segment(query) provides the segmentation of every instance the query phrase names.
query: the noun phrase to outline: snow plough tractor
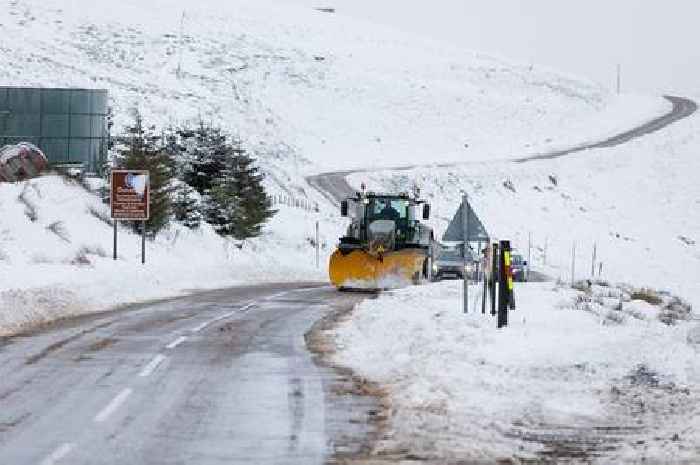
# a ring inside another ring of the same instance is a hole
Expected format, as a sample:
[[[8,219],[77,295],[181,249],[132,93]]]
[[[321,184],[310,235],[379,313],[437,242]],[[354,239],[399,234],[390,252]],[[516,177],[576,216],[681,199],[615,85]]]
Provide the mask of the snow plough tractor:
[[[361,192],[341,202],[341,216],[352,218],[345,236],[341,237],[337,249],[330,258],[329,273],[332,284],[340,290],[350,290],[354,289],[375,290],[402,287],[430,279],[433,251],[436,245],[432,228],[422,223],[417,214],[422,209],[422,220],[429,219],[430,205],[419,199],[405,194],[379,194]]]

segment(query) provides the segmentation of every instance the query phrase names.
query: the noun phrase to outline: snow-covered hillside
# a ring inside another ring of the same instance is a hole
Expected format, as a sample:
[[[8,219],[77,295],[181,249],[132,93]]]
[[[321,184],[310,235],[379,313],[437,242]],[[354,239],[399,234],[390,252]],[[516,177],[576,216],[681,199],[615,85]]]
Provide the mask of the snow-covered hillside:
[[[249,145],[259,148],[266,162],[306,173],[349,167],[390,166],[433,161],[478,160],[520,156],[599,137],[648,119],[667,107],[659,97],[614,96],[600,86],[532,65],[519,65],[416,38],[338,15],[323,13],[310,8],[284,7],[281,2],[204,0],[199,2],[154,0],[109,2],[82,0],[16,0],[0,10],[0,81],[5,85],[77,86],[107,88],[112,96],[117,129],[126,122],[131,107],[138,106],[149,121],[165,124],[202,119],[238,133]]]
[[[429,167],[397,172],[356,173],[348,178],[355,185],[365,182],[369,188],[380,191],[405,190],[416,184],[423,188],[423,195],[434,204],[433,225],[441,236],[461,200],[461,190],[467,191],[475,209],[492,235],[497,238],[512,240],[519,251],[527,255],[528,233],[532,238],[532,265],[555,278],[570,279],[572,248],[576,241],[576,279],[590,278],[593,243],[597,244],[597,261],[603,264],[603,276],[611,280],[673,291],[693,303],[695,309],[700,308],[700,189],[693,173],[700,172],[700,160],[697,155],[700,144],[700,116],[696,115],[664,130],[616,148],[590,151],[553,160],[544,160],[525,163],[477,163],[444,168]]]

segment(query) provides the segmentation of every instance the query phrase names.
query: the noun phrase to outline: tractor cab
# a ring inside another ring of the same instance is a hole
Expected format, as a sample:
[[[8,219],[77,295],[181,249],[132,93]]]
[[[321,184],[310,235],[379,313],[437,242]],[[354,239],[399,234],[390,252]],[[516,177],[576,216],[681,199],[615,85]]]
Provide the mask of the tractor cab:
[[[341,205],[341,216],[350,216],[352,220],[345,237],[341,238],[341,249],[344,243],[348,249],[357,248],[362,248],[372,253],[400,249],[428,243],[429,237],[423,237],[430,229],[423,225],[416,214],[422,204],[422,218],[428,220],[430,212],[430,206],[423,201],[411,197],[407,194],[379,194],[362,192],[344,201]]]

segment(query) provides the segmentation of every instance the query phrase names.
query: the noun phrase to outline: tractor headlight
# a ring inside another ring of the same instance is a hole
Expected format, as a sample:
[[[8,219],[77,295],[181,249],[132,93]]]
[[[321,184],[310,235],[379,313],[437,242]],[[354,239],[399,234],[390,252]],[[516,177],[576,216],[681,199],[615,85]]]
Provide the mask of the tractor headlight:
[[[439,269],[437,264],[433,264],[432,267],[433,272],[437,272],[438,270]]]

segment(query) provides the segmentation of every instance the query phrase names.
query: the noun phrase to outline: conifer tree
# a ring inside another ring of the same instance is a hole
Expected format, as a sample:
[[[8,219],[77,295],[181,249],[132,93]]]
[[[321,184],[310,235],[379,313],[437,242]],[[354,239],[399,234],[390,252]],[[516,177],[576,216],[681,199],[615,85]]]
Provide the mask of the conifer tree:
[[[242,239],[258,236],[264,223],[276,213],[271,207],[271,202],[266,194],[262,183],[263,176],[254,164],[254,160],[245,152],[239,141],[234,141],[233,145],[228,145],[226,152],[228,156],[225,160],[225,167],[215,180],[212,187],[207,193],[205,215],[206,221],[214,226],[215,230],[222,235]]]
[[[200,205],[198,201],[195,197],[195,190],[186,184],[181,184],[175,191],[175,197],[173,201],[173,212],[175,219],[183,224],[190,229],[196,229],[200,226],[202,219],[202,215],[200,211]]]
[[[183,172],[183,180],[202,195],[206,195],[212,188],[216,180],[226,168],[226,161],[231,155],[231,148],[226,142],[226,137],[220,129],[206,126],[201,122],[199,127],[190,133],[191,142],[182,159],[184,165]]]
[[[146,231],[152,237],[169,224],[171,213],[171,200],[172,190],[171,186],[173,165],[171,156],[161,145],[161,135],[155,133],[155,127],[146,127],[140,114],[136,111],[133,125],[127,128],[126,134],[119,138],[119,145],[117,149],[117,165],[120,169],[139,170],[149,170],[150,180],[150,216],[146,224]],[[131,224],[136,231],[140,230],[140,222],[136,221]]]

